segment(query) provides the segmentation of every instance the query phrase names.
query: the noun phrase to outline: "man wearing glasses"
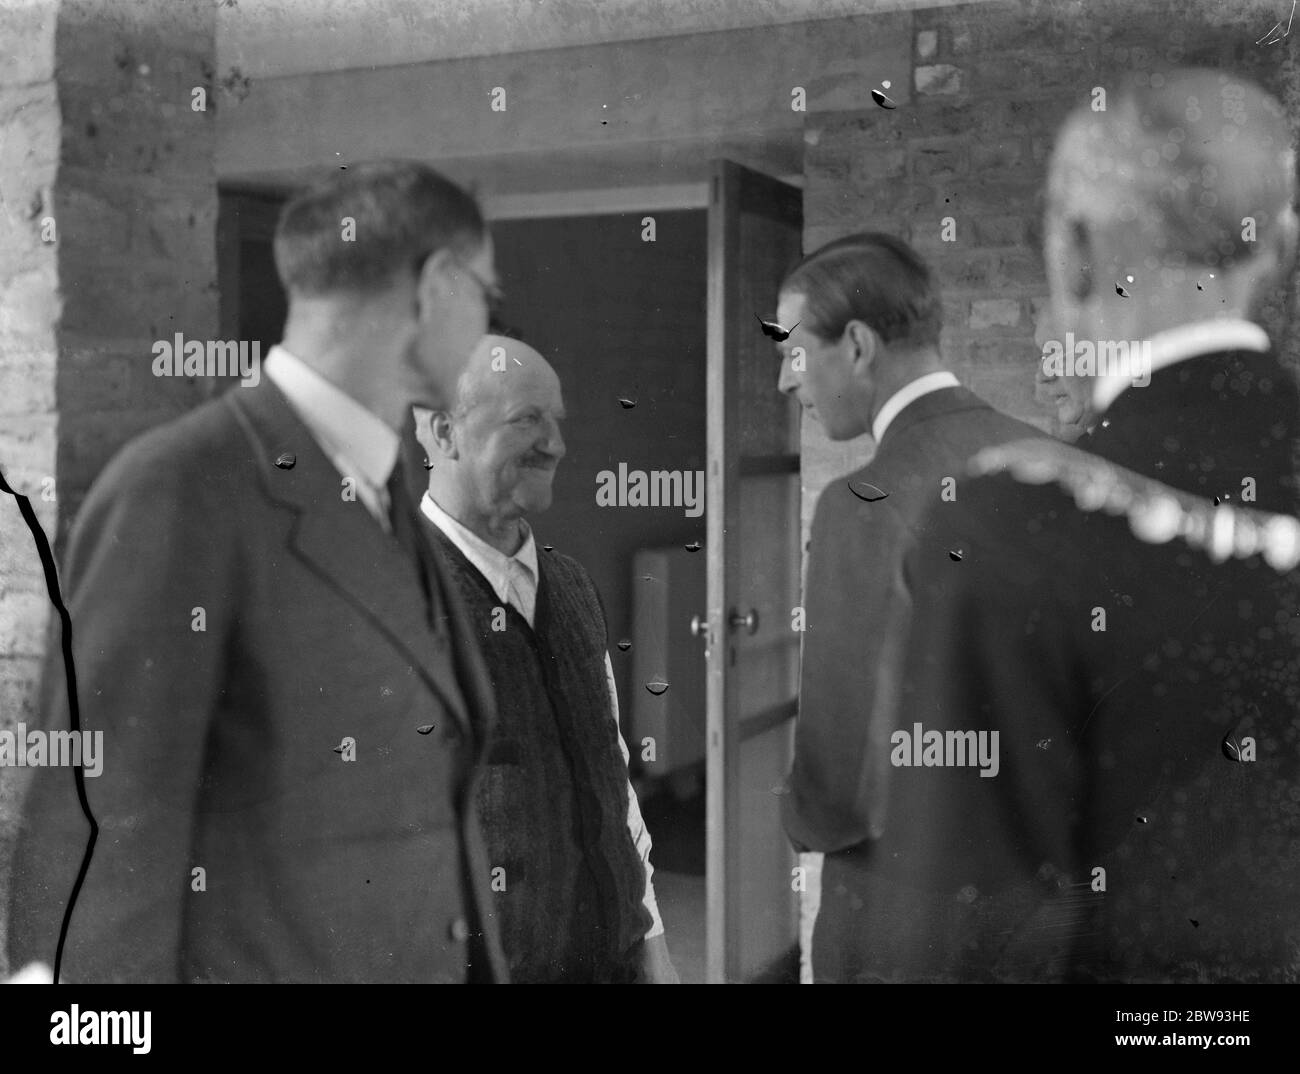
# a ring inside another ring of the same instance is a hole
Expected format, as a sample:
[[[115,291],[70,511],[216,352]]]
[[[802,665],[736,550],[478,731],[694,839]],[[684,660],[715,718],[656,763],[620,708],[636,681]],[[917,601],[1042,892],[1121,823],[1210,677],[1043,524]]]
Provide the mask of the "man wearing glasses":
[[[104,470],[77,518],[65,564],[82,729],[103,731],[103,775],[82,782],[99,833],[71,916],[61,974],[74,981],[493,981],[508,977],[487,892],[491,877],[474,811],[475,773],[495,717],[492,690],[457,593],[431,554],[399,465],[399,436],[414,406],[443,408],[487,322],[494,286],[492,245],[474,199],[422,164],[392,161],[351,168],[288,202],[277,227],[273,252],[290,302],[283,340],[268,356],[261,385],[231,393],[133,442]],[[13,965],[52,961],[89,833],[72,771],[45,768],[29,796],[14,864],[10,942]],[[49,728],[68,728],[72,714],[60,665],[50,677]]]

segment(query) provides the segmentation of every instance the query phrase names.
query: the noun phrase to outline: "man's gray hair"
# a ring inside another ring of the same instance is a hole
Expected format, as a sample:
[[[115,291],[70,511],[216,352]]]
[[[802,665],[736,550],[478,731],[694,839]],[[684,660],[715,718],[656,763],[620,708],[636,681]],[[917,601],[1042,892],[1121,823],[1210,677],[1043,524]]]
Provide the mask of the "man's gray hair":
[[[1248,81],[1209,69],[1185,69],[1136,77],[1117,91],[1104,112],[1083,106],[1068,119],[1058,138],[1049,173],[1047,214],[1094,223],[1097,227],[1127,229],[1155,236],[1159,247],[1153,251],[1167,264],[1226,265],[1249,259],[1283,217],[1294,214],[1295,158],[1285,114],[1276,100]],[[1245,218],[1255,220],[1254,242],[1243,235]]]

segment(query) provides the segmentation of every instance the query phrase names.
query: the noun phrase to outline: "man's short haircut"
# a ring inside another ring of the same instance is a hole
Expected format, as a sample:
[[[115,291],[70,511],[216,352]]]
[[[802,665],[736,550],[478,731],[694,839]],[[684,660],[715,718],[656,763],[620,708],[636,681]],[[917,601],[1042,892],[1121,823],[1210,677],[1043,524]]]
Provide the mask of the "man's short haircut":
[[[274,259],[281,282],[289,293],[315,295],[346,291],[366,293],[381,290],[404,273],[416,273],[427,256],[446,247],[459,254],[470,254],[485,240],[486,228],[479,206],[470,194],[418,161],[395,160],[356,164],[297,194],[282,209],[274,236]]]
[[[1222,266],[1250,260],[1291,208],[1295,197],[1295,159],[1285,112],[1276,100],[1251,81],[1214,69],[1183,68],[1131,75],[1113,95],[1106,111],[1094,112],[1085,104],[1068,118],[1058,138],[1049,170],[1049,213],[1130,235],[1153,234],[1159,246],[1154,252],[1168,264]],[[1257,222],[1257,234],[1245,229],[1246,217]]]
[[[828,342],[840,338],[850,320],[860,320],[872,328],[886,344],[898,342],[910,347],[937,346],[942,325],[941,300],[930,268],[908,244],[885,233],[863,232],[832,241],[805,257],[788,273],[779,291],[798,294],[804,297],[804,327]]]

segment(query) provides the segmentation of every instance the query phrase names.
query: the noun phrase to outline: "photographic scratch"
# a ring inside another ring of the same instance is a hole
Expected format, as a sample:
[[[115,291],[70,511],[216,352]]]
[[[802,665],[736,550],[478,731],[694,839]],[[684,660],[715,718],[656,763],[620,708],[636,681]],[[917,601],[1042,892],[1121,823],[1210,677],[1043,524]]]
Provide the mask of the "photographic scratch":
[[[897,103],[883,91],[891,88],[891,83],[888,79],[881,82],[881,89],[871,89],[871,96],[874,102],[879,106],[885,109],[896,109]]]
[[[1293,5],[1290,14],[1288,18],[1286,27],[1279,36],[1275,37],[1271,36],[1282,26],[1281,20],[1263,36],[1254,43],[1258,44],[1271,44],[1276,43],[1289,35],[1290,30],[1296,7],[1296,0],[1293,0]]]

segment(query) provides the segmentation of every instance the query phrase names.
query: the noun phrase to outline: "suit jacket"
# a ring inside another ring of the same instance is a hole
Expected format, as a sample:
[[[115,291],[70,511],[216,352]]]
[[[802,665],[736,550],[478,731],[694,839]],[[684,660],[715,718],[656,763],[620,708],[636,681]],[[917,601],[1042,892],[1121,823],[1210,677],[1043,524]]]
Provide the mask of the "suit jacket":
[[[1297,804],[1300,671],[1296,574],[1281,575],[1236,541],[1232,512],[1244,507],[1292,513],[1300,393],[1273,355],[1236,352],[1197,356],[1155,373],[1148,387],[1129,389],[1110,408],[1091,439],[1095,457],[1053,444],[1002,449],[1015,465],[969,484],[956,512],[932,511],[944,543],[963,551],[959,563],[915,548],[904,566],[916,600],[895,729],[954,742],[998,734],[996,774],[984,775],[953,749],[918,767],[916,746],[892,756],[890,790],[880,836],[859,856],[861,957],[852,974],[859,980],[1293,980],[1300,972],[1300,808]],[[1176,496],[1197,506],[1195,514],[1175,508]]]
[[[829,485],[819,497],[811,532],[805,595],[805,623],[796,745],[788,793],[782,800],[785,828],[796,849],[835,852],[857,845],[873,835],[873,807],[879,804],[886,773],[875,763],[881,752],[871,743],[885,726],[872,718],[872,702],[898,653],[891,636],[906,629],[907,596],[901,573],[905,555],[933,538],[924,518],[927,507],[940,500],[946,476],[956,481],[953,494],[960,498],[967,459],[983,447],[1042,434],[1034,428],[1000,413],[964,387],[952,387],[926,394],[903,409],[887,429],[870,464]],[[869,500],[872,486],[888,496]]]
[[[104,733],[104,772],[84,782],[100,835],[72,917],[62,972],[73,981],[454,981],[505,976],[488,890],[489,871],[472,807],[474,773],[494,712],[491,688],[453,587],[441,586],[427,615],[415,562],[356,500],[344,500],[342,481],[277,388],[237,390],[133,442],[105,469],[76,519],[65,570],[82,728]],[[12,962],[51,961],[88,832],[68,768],[39,771],[27,802],[15,858],[9,930]],[[49,676],[48,726],[69,726],[61,664]],[[297,458],[285,469],[275,462],[286,451]]]

